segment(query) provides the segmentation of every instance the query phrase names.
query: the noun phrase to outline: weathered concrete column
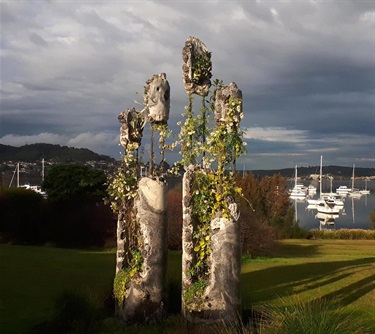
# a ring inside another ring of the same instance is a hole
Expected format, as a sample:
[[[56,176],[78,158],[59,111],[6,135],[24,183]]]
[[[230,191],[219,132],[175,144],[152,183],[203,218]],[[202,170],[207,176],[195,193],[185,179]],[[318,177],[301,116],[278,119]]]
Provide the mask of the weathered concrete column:
[[[133,108],[124,111],[118,115],[118,120],[121,124],[120,133],[120,144],[124,147],[126,151],[132,151],[138,149],[140,145],[142,138],[143,129],[146,123],[142,113]]]
[[[194,236],[199,229],[200,222],[194,220],[192,204],[194,175],[203,171],[195,170],[194,166],[189,166],[183,177],[183,223],[182,246],[183,251],[182,260],[182,311],[185,318],[193,328],[224,322],[228,324],[236,324],[240,318],[240,272],[241,268],[240,253],[240,227],[237,221],[238,217],[237,207],[236,203],[228,203],[230,214],[230,218],[223,218],[219,211],[210,222],[210,229],[208,238],[210,242],[208,246],[209,254],[203,266],[207,267],[207,271],[201,278],[191,274],[192,270],[200,259],[200,255],[195,250],[196,241]],[[203,287],[202,291],[196,292]]]
[[[240,119],[240,115],[242,112],[242,105],[239,105],[239,109],[234,110],[234,114],[228,115],[228,111],[231,109],[229,105],[230,99],[235,99],[242,100],[242,91],[237,87],[236,83],[233,82],[226,86],[222,86],[218,87],[216,91],[215,102],[215,119],[218,125],[228,123],[228,117],[230,122],[236,121],[235,122],[239,123]]]
[[[138,272],[134,268],[134,273],[129,279],[125,287],[125,294],[122,307],[117,307],[117,315],[127,322],[131,323],[140,322],[144,323],[156,321],[160,321],[163,315],[165,294],[164,287],[167,259],[167,223],[166,219],[167,201],[167,185],[158,179],[153,179],[145,177],[140,179],[139,184],[138,197],[135,199],[134,208],[136,212],[136,221],[139,231],[139,248],[141,268]]]
[[[169,118],[170,106],[170,86],[165,73],[159,73],[161,74],[154,75],[147,80],[146,83],[144,99],[148,110],[149,121],[153,123],[158,123],[167,124]]]
[[[205,44],[197,38],[190,36],[183,47],[182,54],[183,63],[182,68],[182,76],[185,88],[188,95],[195,94],[202,96],[207,96],[211,85],[211,78],[212,76],[211,71],[212,69],[211,54]]]
[[[182,185],[182,215],[183,219],[182,232],[182,312],[185,318],[189,319],[189,311],[187,307],[184,293],[192,283],[191,278],[188,274],[194,264],[193,261],[193,234],[194,230],[193,226],[192,213],[191,201],[192,195],[192,183],[194,176],[194,166],[190,165],[186,170],[183,176]]]
[[[206,301],[202,319],[205,323],[223,321],[228,324],[236,323],[240,318],[240,309],[241,305],[240,292],[240,273],[241,269],[240,246],[240,229],[239,224],[233,216],[232,219],[220,218],[216,218],[211,221],[211,227],[212,231],[211,238],[211,247],[212,251],[211,258],[211,268],[209,282],[205,295]]]

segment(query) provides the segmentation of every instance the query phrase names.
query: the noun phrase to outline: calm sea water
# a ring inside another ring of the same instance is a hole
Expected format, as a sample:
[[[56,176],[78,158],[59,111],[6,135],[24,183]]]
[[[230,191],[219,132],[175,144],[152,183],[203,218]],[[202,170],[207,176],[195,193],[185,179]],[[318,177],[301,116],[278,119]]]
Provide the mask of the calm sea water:
[[[307,230],[323,228],[328,229],[339,229],[343,228],[356,229],[372,229],[372,224],[370,217],[371,212],[375,207],[375,181],[367,181],[367,187],[370,191],[370,195],[363,195],[359,198],[350,197],[346,197],[344,201],[344,207],[338,216],[333,217],[319,217],[317,214],[317,210],[309,210],[307,202],[291,200],[296,210],[296,217],[299,222],[299,226]],[[351,187],[351,181],[333,181],[332,186],[333,192],[340,186],[346,186]],[[330,192],[330,182],[325,180],[324,180],[322,186],[323,192]],[[365,181],[355,180],[355,187],[361,190],[365,188]],[[319,185],[318,181],[300,181],[307,186],[312,183],[319,191]],[[314,198],[318,198],[318,193],[314,197]],[[289,187],[293,187],[291,183]],[[326,218],[324,223],[323,218]]]

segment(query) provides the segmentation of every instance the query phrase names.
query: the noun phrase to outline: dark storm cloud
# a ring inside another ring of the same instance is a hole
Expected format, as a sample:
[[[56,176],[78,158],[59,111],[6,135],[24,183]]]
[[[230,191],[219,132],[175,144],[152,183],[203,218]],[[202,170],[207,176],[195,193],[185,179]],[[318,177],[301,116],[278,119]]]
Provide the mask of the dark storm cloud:
[[[234,80],[243,92],[245,117],[242,124],[247,130],[248,154],[240,160],[250,168],[264,168],[289,167],[295,164],[317,164],[320,154],[325,154],[325,160],[338,164],[350,165],[355,162],[363,166],[375,166],[374,102],[375,53],[374,48],[375,10],[373,1],[258,1],[182,1],[102,2],[83,1],[77,2],[53,1],[1,2],[1,114],[0,141],[7,144],[46,140],[90,148],[119,158],[117,113],[132,106],[141,107],[132,101],[142,102],[143,85],[152,74],[165,72],[171,86],[171,117],[169,125],[175,132],[187,101],[181,78],[181,50],[186,39],[192,34],[204,41],[212,53],[213,65],[213,78],[223,79],[226,84]]]

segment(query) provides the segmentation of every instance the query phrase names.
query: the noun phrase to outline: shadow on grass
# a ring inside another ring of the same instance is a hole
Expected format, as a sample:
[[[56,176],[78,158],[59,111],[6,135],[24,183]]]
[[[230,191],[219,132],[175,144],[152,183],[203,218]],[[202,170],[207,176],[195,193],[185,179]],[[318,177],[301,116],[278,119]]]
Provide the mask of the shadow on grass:
[[[354,283],[350,284],[343,288],[331,293],[326,295],[327,298],[331,298],[336,300],[340,300],[343,305],[348,305],[360,298],[362,296],[370,292],[375,289],[375,274],[364,278]]]
[[[335,289],[335,284],[344,279],[358,272],[359,268],[365,269],[374,264],[374,258],[366,258],[348,261],[343,261],[312,263],[300,264],[296,265],[278,266],[248,273],[241,274],[242,289],[242,293],[244,297],[249,299],[252,304],[268,302],[274,298],[289,296],[318,288],[324,288],[335,291],[328,294],[322,297],[333,298],[340,301],[341,305],[347,305],[371,291],[374,287],[374,283],[375,275],[370,275],[347,285],[343,288]],[[328,285],[333,285],[329,289]]]
[[[320,254],[319,247],[321,246],[313,244],[315,245],[309,245],[289,244],[285,244],[277,243],[277,250],[273,255],[273,256],[278,257],[290,258],[307,257],[313,257],[319,254]]]

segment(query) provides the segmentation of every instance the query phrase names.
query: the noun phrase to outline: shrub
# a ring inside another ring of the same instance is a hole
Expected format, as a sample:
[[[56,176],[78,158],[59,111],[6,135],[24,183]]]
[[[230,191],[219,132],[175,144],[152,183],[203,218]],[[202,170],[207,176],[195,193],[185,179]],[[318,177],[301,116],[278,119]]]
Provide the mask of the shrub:
[[[99,202],[87,201],[83,200],[76,203],[67,202],[63,203],[51,203],[49,215],[51,220],[50,225],[50,242],[60,247],[75,247],[79,248],[86,247],[101,247],[111,239],[115,239],[116,225],[116,220],[109,206]]]
[[[310,231],[312,238],[319,239],[331,239],[354,240],[360,240],[358,239],[365,240],[375,240],[375,230],[351,229],[328,230],[322,230],[314,229]]]
[[[0,196],[0,240],[3,242],[10,242],[16,244],[40,245],[47,243],[51,243],[61,247],[101,247],[110,240],[114,238],[116,230],[116,222],[108,205],[104,205],[101,201],[97,202],[92,199],[85,198],[75,201],[67,201],[59,203],[51,203],[40,195],[34,191],[21,188],[9,188],[1,191]]]
[[[8,188],[10,189],[5,189],[0,192],[0,233],[2,241],[9,242],[16,244],[41,244],[47,241],[48,237],[46,229],[48,220],[46,218],[47,204],[43,197],[34,191],[21,188]]]
[[[260,220],[255,214],[253,210],[249,207],[242,207],[240,211],[241,212],[239,222],[241,225],[241,240],[242,252],[252,257],[263,256],[272,254],[276,246],[275,240],[278,238],[278,234],[276,230],[268,224]]]
[[[306,232],[299,227],[294,220],[294,210],[291,206],[288,193],[287,192],[286,179],[277,173],[271,177],[265,177],[258,179],[253,175],[249,173],[243,175],[236,173],[236,184],[242,189],[243,194],[243,198],[239,198],[239,204],[241,213],[247,207],[253,208],[252,220],[255,215],[257,222],[262,222],[269,225],[274,231],[275,236],[279,238],[298,238],[306,236]]]
[[[375,208],[374,208],[371,213],[370,215],[370,219],[372,223],[372,229],[375,229]]]

